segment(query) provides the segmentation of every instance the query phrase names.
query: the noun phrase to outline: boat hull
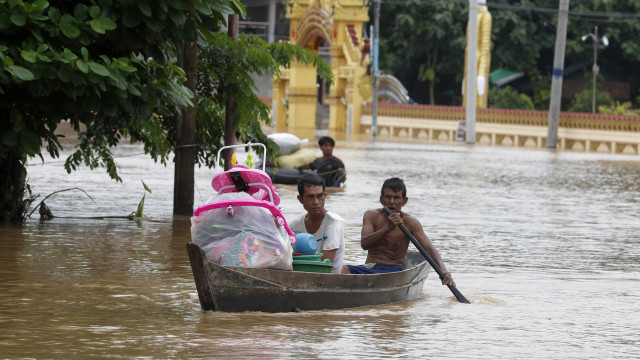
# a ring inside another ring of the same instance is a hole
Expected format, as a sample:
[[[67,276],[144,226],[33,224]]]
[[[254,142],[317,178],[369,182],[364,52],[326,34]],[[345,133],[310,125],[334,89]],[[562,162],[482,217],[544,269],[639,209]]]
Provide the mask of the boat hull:
[[[207,261],[204,253],[198,245],[190,242],[187,247],[201,306],[205,310],[229,312],[255,311],[272,312],[284,312],[329,309],[339,309],[391,303],[410,299],[420,295],[429,270],[428,263],[416,252],[410,252],[407,257],[408,268],[401,272],[367,275],[343,274],[330,274],[221,266]]]
[[[270,176],[272,183],[283,184],[297,184],[298,179],[305,173],[312,170],[301,170],[293,168],[283,168],[265,167],[265,172]]]

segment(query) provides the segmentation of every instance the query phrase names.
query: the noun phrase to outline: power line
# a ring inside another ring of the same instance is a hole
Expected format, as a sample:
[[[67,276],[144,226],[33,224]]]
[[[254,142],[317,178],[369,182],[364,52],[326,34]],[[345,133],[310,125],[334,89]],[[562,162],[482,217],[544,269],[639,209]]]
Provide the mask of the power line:
[[[640,18],[640,14],[636,13],[616,12],[588,11],[582,11],[568,10],[568,16],[581,17],[606,18],[621,18],[638,19]],[[558,12],[558,8],[545,8],[533,6],[502,4],[487,2],[485,5],[489,8],[510,10],[515,11],[532,11],[556,15]],[[413,3],[419,4],[432,3],[436,6],[442,3],[442,0],[418,0]],[[383,3],[397,5],[405,4],[408,2],[401,0],[383,0]],[[468,5],[468,0],[446,0],[448,1]]]

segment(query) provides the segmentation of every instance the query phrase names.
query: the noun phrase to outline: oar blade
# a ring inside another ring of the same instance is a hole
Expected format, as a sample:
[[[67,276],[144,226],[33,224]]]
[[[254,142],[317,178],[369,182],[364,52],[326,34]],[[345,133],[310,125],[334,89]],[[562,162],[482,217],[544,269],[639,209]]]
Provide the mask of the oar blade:
[[[456,298],[460,303],[463,303],[470,304],[470,301],[465,298],[457,289],[454,285],[447,285]]]

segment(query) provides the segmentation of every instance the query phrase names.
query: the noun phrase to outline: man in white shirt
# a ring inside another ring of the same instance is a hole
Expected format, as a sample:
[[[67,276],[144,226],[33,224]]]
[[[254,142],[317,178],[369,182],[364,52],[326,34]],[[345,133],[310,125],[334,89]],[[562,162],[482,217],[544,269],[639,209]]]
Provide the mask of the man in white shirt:
[[[343,261],[345,249],[344,232],[344,220],[337,214],[326,210],[324,206],[326,195],[324,179],[317,175],[312,173],[307,173],[300,177],[298,181],[298,199],[303,206],[306,212],[289,221],[288,224],[292,231],[296,233],[308,233],[313,235],[318,240],[326,235],[326,239],[318,242],[318,246],[316,254],[323,253],[322,260],[328,259],[334,264],[330,272],[339,274],[343,272]],[[347,268],[344,273],[350,273]]]

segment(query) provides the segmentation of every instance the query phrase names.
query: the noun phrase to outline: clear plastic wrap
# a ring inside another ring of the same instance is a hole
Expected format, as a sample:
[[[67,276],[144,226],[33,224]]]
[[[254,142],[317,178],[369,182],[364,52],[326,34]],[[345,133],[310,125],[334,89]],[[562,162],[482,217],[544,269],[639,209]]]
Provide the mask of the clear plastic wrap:
[[[275,133],[268,135],[268,138],[273,141],[278,145],[278,155],[287,155],[291,154],[304,147],[308,143],[308,139],[299,139],[296,135],[288,133]]]
[[[209,261],[222,265],[231,266],[292,270],[292,249],[289,237],[281,218],[275,218],[271,211],[259,206],[233,205],[234,200],[238,200],[239,205],[258,201],[250,195],[243,192],[238,193],[226,193],[209,200],[212,204],[223,201],[232,202],[229,207],[211,208],[207,205],[200,207],[208,210],[198,211],[191,219],[191,229],[192,241],[200,246],[204,251]]]

